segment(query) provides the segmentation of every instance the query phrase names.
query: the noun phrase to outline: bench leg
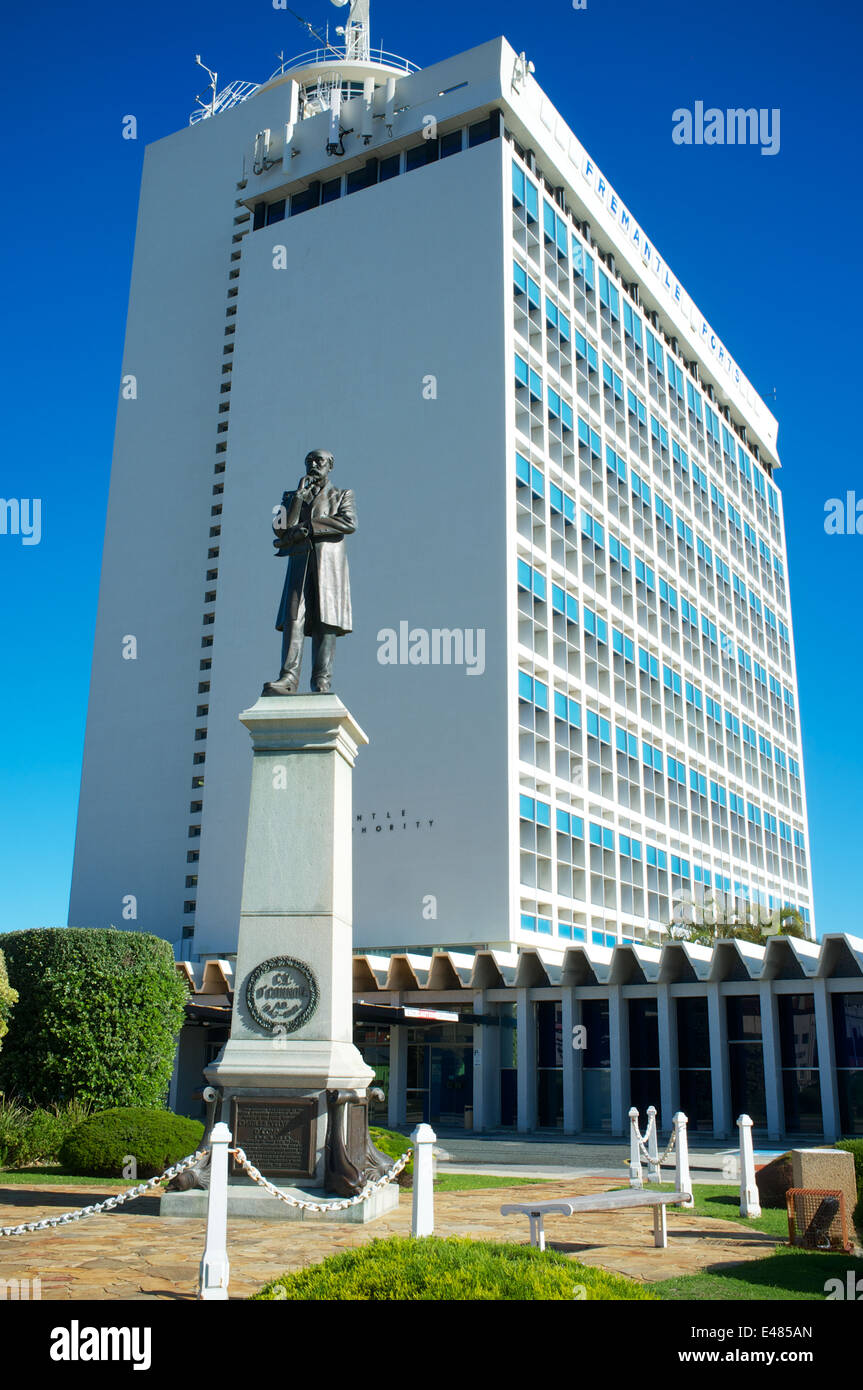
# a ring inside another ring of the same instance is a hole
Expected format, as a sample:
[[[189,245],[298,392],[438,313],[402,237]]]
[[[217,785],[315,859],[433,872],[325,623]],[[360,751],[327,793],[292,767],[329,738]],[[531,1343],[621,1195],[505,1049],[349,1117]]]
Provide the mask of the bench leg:
[[[530,1246],[545,1251],[544,1221],[542,1213],[537,1213],[533,1214],[529,1214],[530,1232]]]
[[[666,1208],[665,1204],[659,1204],[653,1207],[654,1219],[654,1245],[658,1248],[667,1248],[667,1231]]]

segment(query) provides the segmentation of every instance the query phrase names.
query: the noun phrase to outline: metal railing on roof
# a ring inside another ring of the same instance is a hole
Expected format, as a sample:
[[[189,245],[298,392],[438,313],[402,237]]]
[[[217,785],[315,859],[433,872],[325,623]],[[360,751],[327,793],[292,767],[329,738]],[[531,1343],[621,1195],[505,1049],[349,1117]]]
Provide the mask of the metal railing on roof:
[[[273,81],[295,70],[315,64],[325,65],[333,69],[337,69],[349,64],[378,64],[397,69],[407,74],[419,71],[419,66],[401,56],[390,53],[380,48],[371,48],[367,58],[359,59],[349,58],[336,50],[328,48],[318,48],[299,55],[272,74],[269,81]]]

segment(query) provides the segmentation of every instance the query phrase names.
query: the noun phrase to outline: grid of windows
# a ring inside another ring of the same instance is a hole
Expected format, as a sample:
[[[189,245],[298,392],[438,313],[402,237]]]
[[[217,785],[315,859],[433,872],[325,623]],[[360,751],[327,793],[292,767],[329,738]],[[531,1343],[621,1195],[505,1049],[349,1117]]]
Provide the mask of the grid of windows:
[[[671,924],[675,902],[721,890],[770,910],[791,902],[808,918],[809,880],[781,510],[777,491],[754,450],[737,439],[697,374],[593,243],[588,229],[572,221],[540,178],[513,158],[513,315],[519,625],[520,769],[524,788],[542,788],[554,813],[582,828],[577,838],[558,822],[556,840],[534,854],[522,840],[524,916],[558,923],[561,936],[574,925],[647,935]],[[526,699],[528,678],[542,700]],[[530,889],[550,900],[533,904]]]

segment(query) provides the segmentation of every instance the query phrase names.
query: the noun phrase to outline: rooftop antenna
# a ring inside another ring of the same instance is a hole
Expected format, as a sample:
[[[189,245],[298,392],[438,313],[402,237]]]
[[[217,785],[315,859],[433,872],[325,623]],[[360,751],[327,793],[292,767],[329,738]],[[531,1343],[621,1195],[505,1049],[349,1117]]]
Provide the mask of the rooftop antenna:
[[[331,0],[339,8],[349,3],[349,12],[346,25],[336,27],[336,33],[344,38],[345,47],[344,56],[346,60],[361,61],[368,61],[370,54],[369,17],[370,0]]]
[[[314,27],[310,22],[288,6],[285,6],[286,11],[292,15],[312,36],[324,49],[328,49],[338,56],[344,56],[328,42],[328,35],[322,36]]]
[[[196,55],[196,64],[202,67],[209,75],[211,80],[210,87],[212,95],[210,101],[206,103],[202,101],[200,95],[196,96],[195,101],[207,115],[211,116],[215,114],[216,108],[217,86],[217,74],[208,67],[202,60],[200,55]]]

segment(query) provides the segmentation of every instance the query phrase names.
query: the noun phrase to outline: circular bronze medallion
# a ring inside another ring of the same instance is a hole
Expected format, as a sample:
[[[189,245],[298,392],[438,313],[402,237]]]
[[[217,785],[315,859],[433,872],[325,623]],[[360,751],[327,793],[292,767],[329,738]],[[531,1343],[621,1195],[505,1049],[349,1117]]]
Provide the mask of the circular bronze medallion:
[[[275,957],[262,962],[251,971],[246,986],[246,1003],[252,1019],[269,1032],[291,1033],[302,1027],[314,1015],[319,997],[316,979],[308,965],[292,957]]]

